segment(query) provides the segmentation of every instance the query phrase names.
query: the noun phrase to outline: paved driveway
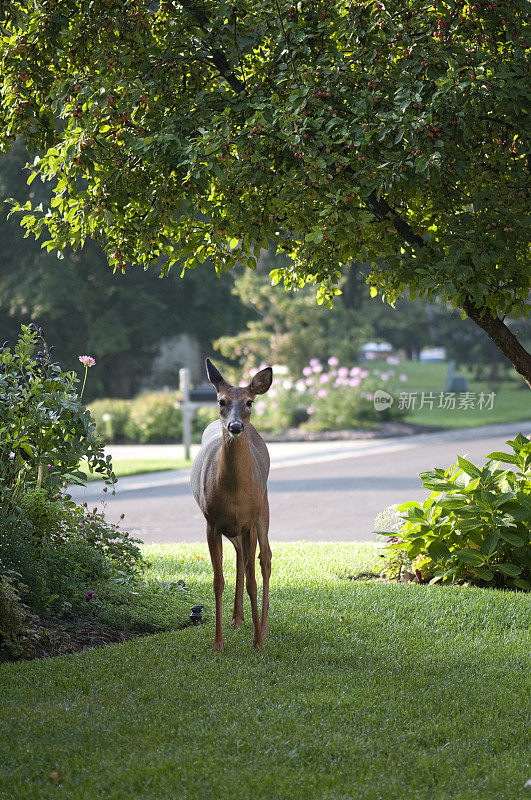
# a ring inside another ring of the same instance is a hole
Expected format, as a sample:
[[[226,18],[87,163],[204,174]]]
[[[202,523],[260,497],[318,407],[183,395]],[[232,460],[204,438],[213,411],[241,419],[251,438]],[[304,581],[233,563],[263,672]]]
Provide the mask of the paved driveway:
[[[418,473],[436,466],[445,467],[454,462],[458,453],[479,463],[488,452],[505,448],[504,442],[520,431],[526,434],[531,430],[531,422],[384,440],[269,445],[272,461],[269,485],[271,513],[270,540],[289,541],[303,539],[317,541],[329,540],[374,541],[373,524],[375,516],[387,506],[427,496],[420,484]],[[205,541],[205,522],[190,493],[188,471],[173,471],[120,479],[115,497],[101,492],[101,487],[93,484],[86,489],[72,491],[76,500],[86,499],[89,505],[99,504],[103,498],[107,504],[107,517],[115,522],[124,512],[124,527],[147,543]],[[124,457],[124,449],[113,448],[113,455]],[[153,456],[161,456],[161,449],[151,449]]]

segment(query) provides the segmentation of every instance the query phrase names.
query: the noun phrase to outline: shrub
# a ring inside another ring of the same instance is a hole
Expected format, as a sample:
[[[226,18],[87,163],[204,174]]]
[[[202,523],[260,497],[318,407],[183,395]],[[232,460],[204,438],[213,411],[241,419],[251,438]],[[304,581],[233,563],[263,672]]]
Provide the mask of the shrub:
[[[73,483],[84,483],[84,477],[77,468],[82,457],[87,460],[90,470],[101,473],[108,484],[115,481],[110,458],[104,456],[102,442],[95,433],[95,425],[77,393],[78,377],[72,372],[63,372],[59,366],[50,361],[49,351],[41,331],[34,326],[23,326],[13,350],[6,346],[0,347],[0,439],[2,446],[0,453],[0,517],[20,512],[20,501],[28,489],[42,487],[51,497],[67,477]]]
[[[20,589],[15,582],[15,573],[0,575],[0,644],[4,641],[9,640],[25,632],[28,609],[22,602],[20,596]]]
[[[309,430],[339,430],[362,426],[377,422],[403,417],[405,413],[396,403],[377,409],[373,403],[377,391],[389,392],[389,385],[394,374],[392,370],[370,372],[364,368],[340,366],[337,359],[332,357],[326,367],[314,358],[303,370],[303,377],[295,381],[290,378],[278,379],[265,397],[255,400],[255,411],[261,430],[275,431],[300,425]]]
[[[422,580],[450,582],[467,581],[478,585],[531,590],[531,543],[529,522],[531,518],[531,442],[520,433],[514,441],[507,442],[514,452],[493,452],[488,455],[485,466],[481,469],[460,456],[457,464],[445,470],[438,468],[420,475],[423,485],[433,491],[424,503],[409,502],[397,507],[403,519],[396,538],[380,531],[388,540],[386,547],[388,560],[404,555],[409,568]],[[501,469],[500,462],[508,466]]]
[[[130,402],[122,399],[106,399],[95,400],[87,407],[95,421],[97,433],[107,442],[114,442],[126,439],[126,427],[129,419],[130,409]]]
[[[142,443],[171,441],[180,440],[182,436],[182,413],[178,405],[180,394],[176,392],[162,392],[158,393],[147,393],[140,395],[131,402],[129,418],[125,426],[125,433],[128,439]]]
[[[17,573],[8,572],[0,575],[0,662],[6,658],[25,658],[32,657],[35,652],[35,644],[39,637],[38,619],[31,614],[29,608],[21,601],[21,593],[25,591],[25,587],[19,583]]]
[[[57,500],[47,498],[41,489],[27,494],[23,502],[23,515],[15,517],[0,527],[0,556],[2,569],[16,571],[27,588],[27,602],[32,609],[40,613],[50,609],[62,610],[81,604],[86,592],[87,584],[112,577],[139,576],[144,566],[137,542],[115,524],[108,523],[97,509],[90,511],[61,499]]]

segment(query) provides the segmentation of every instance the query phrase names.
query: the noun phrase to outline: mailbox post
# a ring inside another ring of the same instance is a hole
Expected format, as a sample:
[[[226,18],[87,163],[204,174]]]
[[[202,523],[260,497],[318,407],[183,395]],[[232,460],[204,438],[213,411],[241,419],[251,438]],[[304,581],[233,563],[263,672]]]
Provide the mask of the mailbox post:
[[[182,368],[179,372],[179,381],[180,389],[183,395],[181,403],[183,422],[183,441],[186,459],[190,459],[190,454],[192,434],[192,423],[196,412],[199,408],[211,406],[217,406],[217,396],[213,387],[207,386],[203,387],[191,388],[190,383],[190,372],[188,368]]]

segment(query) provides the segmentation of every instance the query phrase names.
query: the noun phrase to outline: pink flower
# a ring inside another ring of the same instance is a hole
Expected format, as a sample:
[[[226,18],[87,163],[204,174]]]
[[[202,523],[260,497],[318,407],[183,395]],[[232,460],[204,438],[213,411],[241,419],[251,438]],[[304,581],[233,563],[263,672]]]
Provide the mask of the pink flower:
[[[316,373],[321,373],[323,369],[323,366],[319,363],[318,363],[313,366],[313,372]]]
[[[354,388],[359,386],[361,382],[360,378],[351,378],[348,382],[348,384],[349,386]]]
[[[311,367],[314,367],[320,365],[320,363],[319,359],[315,358],[312,359],[311,358],[309,363]]]
[[[301,380],[298,380],[295,386],[297,393],[301,393],[305,392],[306,388],[306,386],[305,381]]]
[[[361,368],[356,366],[351,369],[349,375],[352,377],[358,377],[361,373]]]
[[[367,378],[369,375],[370,374],[368,370],[361,370],[360,373],[360,377],[363,378]]]
[[[315,409],[313,406],[309,406],[306,410],[309,416],[315,413]]]
[[[79,361],[86,367],[91,367],[95,365],[96,363],[95,359],[93,357],[86,355],[81,355],[83,356],[79,356]]]
[[[317,397],[320,398],[324,398],[328,396],[328,391],[325,389],[320,389],[317,393]]]
[[[335,367],[339,365],[339,361],[337,357],[333,356],[328,359],[328,363],[331,367]]]
[[[327,383],[330,379],[330,375],[326,373],[322,373],[319,378],[319,382],[322,384]]]
[[[303,375],[307,376],[311,375],[313,371],[311,366],[305,366],[303,369]]]
[[[401,374],[399,377],[400,381],[406,382],[407,380],[408,382],[408,376],[404,374]]]
[[[348,377],[349,373],[349,372],[348,368],[344,367],[340,367],[338,370],[338,376],[341,377],[345,378]]]

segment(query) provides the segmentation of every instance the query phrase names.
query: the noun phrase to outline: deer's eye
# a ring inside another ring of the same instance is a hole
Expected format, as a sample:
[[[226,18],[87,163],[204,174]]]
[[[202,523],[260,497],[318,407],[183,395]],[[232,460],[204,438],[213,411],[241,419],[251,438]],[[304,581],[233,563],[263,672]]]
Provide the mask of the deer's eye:
[[[249,408],[251,408],[253,404],[253,401],[251,400],[247,400],[246,402],[246,406]]]
[[[218,402],[220,407],[222,407],[226,406],[226,400],[224,398],[220,398]]]

